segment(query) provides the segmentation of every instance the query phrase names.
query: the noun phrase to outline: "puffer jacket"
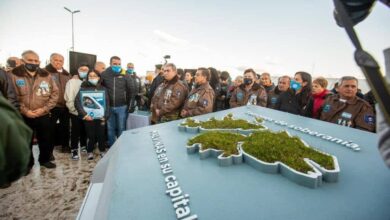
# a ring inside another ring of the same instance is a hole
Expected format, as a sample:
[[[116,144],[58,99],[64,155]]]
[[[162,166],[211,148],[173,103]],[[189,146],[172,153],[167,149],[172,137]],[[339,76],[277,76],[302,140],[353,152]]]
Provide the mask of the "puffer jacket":
[[[65,91],[64,98],[66,102],[66,105],[69,110],[70,113],[76,116],[78,115],[78,113],[75,107],[74,103],[76,96],[80,89],[82,82],[79,77],[75,77],[71,79],[70,79],[66,85]]]
[[[280,93],[275,105],[274,104],[274,109],[293,114],[301,115],[302,113],[301,109],[294,91],[295,90],[289,89],[287,91]]]
[[[135,109],[135,97],[137,93],[136,83],[134,83],[132,78],[128,74],[124,75],[117,73],[113,72],[110,66],[101,75],[101,84],[107,89],[109,98],[109,102],[111,107],[128,106],[129,109]]]

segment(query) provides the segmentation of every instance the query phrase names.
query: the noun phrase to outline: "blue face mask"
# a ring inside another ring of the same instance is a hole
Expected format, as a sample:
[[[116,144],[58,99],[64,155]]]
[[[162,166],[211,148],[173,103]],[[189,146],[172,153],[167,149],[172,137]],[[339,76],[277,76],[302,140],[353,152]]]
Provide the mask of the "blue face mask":
[[[133,74],[134,73],[134,69],[130,68],[128,69],[127,70],[128,75],[129,74]]]
[[[87,81],[94,85],[97,85],[98,81],[98,79],[90,79]]]
[[[290,84],[290,88],[294,90],[294,91],[298,91],[301,87],[302,89],[301,83],[298,82],[294,80],[291,80]]]
[[[86,78],[88,73],[87,72],[83,72],[79,71],[79,76],[81,79],[85,79]]]
[[[112,70],[116,73],[120,73],[121,71],[121,66],[119,65],[114,65],[116,66],[111,66]]]
[[[252,84],[253,80],[249,78],[244,78],[244,83],[245,85],[249,85]]]

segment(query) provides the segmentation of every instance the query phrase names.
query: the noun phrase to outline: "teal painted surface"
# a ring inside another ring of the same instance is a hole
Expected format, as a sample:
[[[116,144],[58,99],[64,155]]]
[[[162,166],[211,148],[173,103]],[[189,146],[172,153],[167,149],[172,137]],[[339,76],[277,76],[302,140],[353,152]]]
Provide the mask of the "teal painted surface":
[[[265,126],[274,131],[286,129],[293,135],[297,135],[309,144],[337,157],[340,167],[339,181],[335,183],[325,183],[317,189],[311,189],[294,183],[278,174],[269,174],[257,171],[245,163],[227,167],[219,166],[216,158],[200,160],[198,154],[186,154],[186,139],[197,135],[179,131],[178,125],[182,120],[126,131],[115,144],[106,176],[95,219],[176,219],[170,198],[165,193],[166,188],[149,132],[157,130],[160,135],[175,175],[183,192],[189,194],[191,213],[198,215],[199,219],[347,219],[390,219],[390,211],[388,207],[390,200],[390,170],[385,167],[377,150],[377,135],[366,132],[259,107],[247,106],[194,118],[205,120],[212,116],[221,117],[230,112],[236,117],[253,120],[246,112],[249,111],[326,134],[346,140],[350,140],[360,145],[362,151],[356,152],[337,144],[268,122],[264,122]]]

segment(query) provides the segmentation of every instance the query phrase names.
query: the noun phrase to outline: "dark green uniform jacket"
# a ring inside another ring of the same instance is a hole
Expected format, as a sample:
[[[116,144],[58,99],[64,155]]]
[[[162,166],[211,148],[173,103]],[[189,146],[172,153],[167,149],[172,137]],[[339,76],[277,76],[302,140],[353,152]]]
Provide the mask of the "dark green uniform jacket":
[[[30,142],[32,138],[32,132],[30,128],[25,124],[21,116],[17,111],[4,97],[0,96],[0,166],[0,185],[11,182],[18,179],[22,175],[26,172],[28,163],[30,158]]]

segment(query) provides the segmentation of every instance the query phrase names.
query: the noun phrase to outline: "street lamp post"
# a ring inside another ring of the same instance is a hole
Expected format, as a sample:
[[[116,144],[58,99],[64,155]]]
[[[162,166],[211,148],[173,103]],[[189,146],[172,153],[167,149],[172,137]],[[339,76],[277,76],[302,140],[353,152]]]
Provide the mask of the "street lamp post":
[[[72,17],[72,51],[74,51],[74,23],[73,16],[75,13],[79,13],[81,11],[79,10],[75,10],[73,11],[66,7],[64,7],[64,9],[71,13]]]

